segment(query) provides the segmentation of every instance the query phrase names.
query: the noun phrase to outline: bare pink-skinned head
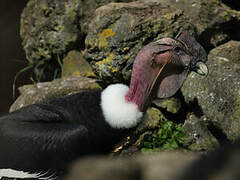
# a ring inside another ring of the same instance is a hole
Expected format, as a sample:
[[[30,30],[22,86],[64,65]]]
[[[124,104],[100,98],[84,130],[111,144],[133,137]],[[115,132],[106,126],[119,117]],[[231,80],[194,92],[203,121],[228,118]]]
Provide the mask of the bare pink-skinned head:
[[[163,38],[155,42],[150,43],[144,47],[142,49],[137,55],[134,62],[133,67],[130,88],[126,96],[126,101],[135,103],[140,111],[144,112],[151,101],[156,98],[166,98],[174,95],[177,91],[182,85],[190,70],[197,70],[194,64],[202,63],[200,68],[205,68],[205,73],[207,75],[205,62],[207,58],[200,59],[197,57],[199,52],[200,53],[204,54],[200,57],[206,57],[205,52],[201,45],[191,36],[187,33],[184,32],[178,36],[178,39],[167,38]],[[194,46],[199,49],[194,49]]]

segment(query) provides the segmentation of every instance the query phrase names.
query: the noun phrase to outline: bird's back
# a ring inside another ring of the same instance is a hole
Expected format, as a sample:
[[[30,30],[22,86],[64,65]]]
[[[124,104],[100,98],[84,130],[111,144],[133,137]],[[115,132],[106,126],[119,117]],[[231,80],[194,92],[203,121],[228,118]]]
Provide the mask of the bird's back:
[[[41,171],[45,172],[47,171],[51,172],[51,169],[60,171],[66,168],[68,164],[82,155],[103,153],[109,151],[113,145],[119,141],[124,136],[125,131],[111,128],[104,119],[100,103],[101,95],[101,91],[86,91],[36,104],[25,107],[0,118],[0,141],[1,145],[0,152],[0,169],[5,169],[9,168],[17,170],[22,170],[34,173]]]

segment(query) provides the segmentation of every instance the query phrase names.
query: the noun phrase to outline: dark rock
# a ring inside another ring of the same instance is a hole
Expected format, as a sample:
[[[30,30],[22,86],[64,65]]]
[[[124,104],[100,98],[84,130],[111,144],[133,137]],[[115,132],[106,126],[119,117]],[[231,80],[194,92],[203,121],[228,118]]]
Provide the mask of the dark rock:
[[[106,83],[112,82],[127,81],[131,74],[131,67],[136,55],[143,46],[153,41],[163,37],[174,37],[178,33],[180,29],[189,31],[193,33],[194,32],[194,28],[189,21],[189,19],[184,16],[182,10],[174,10],[169,6],[156,2],[150,3],[152,2],[143,3],[145,2],[133,2],[129,3],[111,3],[105,6],[100,7],[96,11],[95,17],[89,25],[89,31],[85,41],[86,45],[86,49],[84,55],[87,60],[91,62],[94,70],[100,78],[104,79]]]
[[[240,42],[236,41],[231,41],[214,49],[210,52],[208,58],[209,74],[207,78],[202,77],[198,76],[194,73],[190,74],[181,89],[187,103],[196,100],[198,104],[198,107],[206,117],[204,124],[211,130],[213,134],[216,133],[216,136],[220,142],[221,141],[229,140],[233,141],[240,137],[240,54]]]
[[[237,0],[230,0],[232,1],[226,0],[221,0],[222,2],[233,9],[238,10],[239,12],[240,8],[240,2]]]
[[[100,157],[85,158],[78,161],[73,165],[69,172],[70,172],[66,179],[69,180],[76,180],[80,179],[97,180],[95,179],[102,180],[119,180],[129,180],[148,180],[163,179],[168,180],[176,178],[181,172],[195,160],[199,158],[199,155],[191,153],[187,153],[181,152],[175,151],[177,152],[164,152],[156,153],[149,155],[142,155],[131,157],[114,158]],[[95,170],[91,173],[89,173],[90,168]]]
[[[77,76],[79,77],[70,77],[59,79],[57,79],[51,82],[38,83],[31,85],[26,85],[22,87],[18,88],[21,94],[10,108],[10,112],[11,112],[25,106],[32,104],[37,103],[41,101],[51,99],[78,92],[82,90],[90,90],[99,89],[101,88],[96,81],[96,80],[84,77],[83,77]]]
[[[238,141],[237,143],[231,144],[226,144],[215,151],[209,153],[198,160],[194,161],[191,166],[190,166],[183,171],[182,175],[178,176],[178,180],[202,179],[207,180],[205,179],[218,180],[224,180],[229,179],[234,180],[238,180],[240,176],[239,168],[240,156],[240,142]]]
[[[205,123],[204,125],[204,120],[207,119],[203,116],[202,118],[197,118],[195,115],[191,114],[187,119],[184,124],[183,127],[188,136],[187,140],[185,142],[185,147],[186,147],[191,150],[198,151],[211,151],[215,149],[220,146],[219,145],[218,140],[214,137],[207,127]]]

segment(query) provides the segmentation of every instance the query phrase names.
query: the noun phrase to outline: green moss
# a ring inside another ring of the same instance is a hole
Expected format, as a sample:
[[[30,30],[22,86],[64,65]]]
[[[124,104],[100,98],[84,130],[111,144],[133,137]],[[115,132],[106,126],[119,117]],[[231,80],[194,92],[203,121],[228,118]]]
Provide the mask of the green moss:
[[[169,150],[176,149],[182,146],[184,142],[187,137],[187,135],[184,131],[181,124],[176,124],[170,121],[166,120],[165,120],[161,122],[161,123],[158,130],[155,131],[151,134],[147,134],[145,135],[141,150],[143,152],[150,152],[162,150]]]

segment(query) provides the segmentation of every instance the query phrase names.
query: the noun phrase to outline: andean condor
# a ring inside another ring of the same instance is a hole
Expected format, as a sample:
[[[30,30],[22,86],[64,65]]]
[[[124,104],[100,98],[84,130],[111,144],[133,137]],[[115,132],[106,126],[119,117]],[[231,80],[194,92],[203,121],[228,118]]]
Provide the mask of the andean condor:
[[[69,163],[84,155],[104,153],[109,152],[113,146],[121,140],[131,129],[136,127],[141,121],[143,114],[152,100],[156,98],[166,98],[175,94],[177,90],[181,87],[186,77],[191,70],[205,76],[208,72],[207,66],[203,63],[208,59],[206,53],[202,46],[191,36],[186,31],[180,34],[175,38],[162,38],[143,47],[136,57],[134,62],[130,86],[119,84],[110,85],[102,91],[98,90],[94,91],[86,91],[47,101],[27,106],[1,117],[0,122],[0,177],[16,177],[27,178],[50,179],[54,177],[61,177],[65,171]]]

